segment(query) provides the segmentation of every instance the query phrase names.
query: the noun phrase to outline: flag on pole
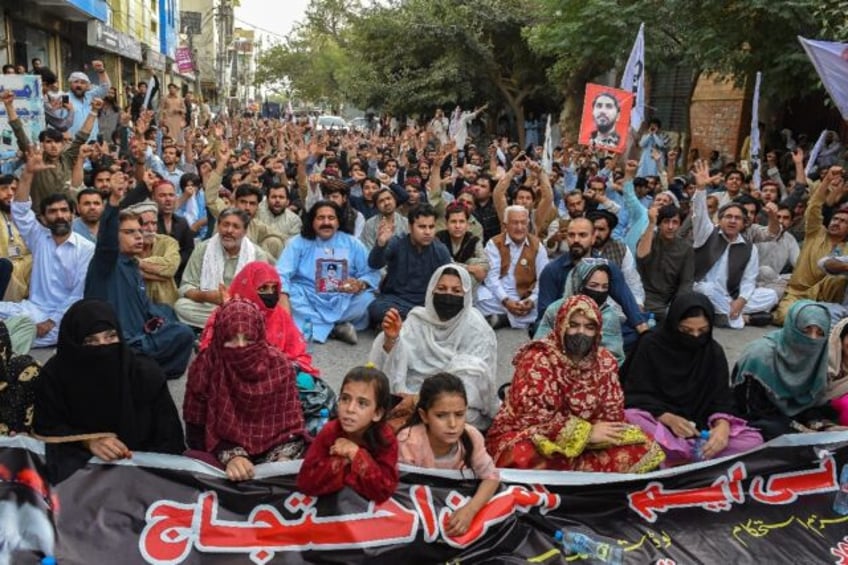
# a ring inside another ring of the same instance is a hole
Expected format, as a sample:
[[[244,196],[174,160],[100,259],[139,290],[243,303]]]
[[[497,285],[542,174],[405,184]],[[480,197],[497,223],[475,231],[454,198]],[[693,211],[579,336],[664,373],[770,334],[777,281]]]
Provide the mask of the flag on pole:
[[[824,129],[822,132],[811,152],[809,158],[805,171],[805,175],[809,177],[815,169],[815,164],[821,150],[824,145],[826,136],[828,130]]]
[[[545,172],[549,174],[552,172],[553,156],[553,148],[551,130],[551,115],[548,114],[543,151],[542,162],[542,167]]]
[[[752,184],[759,191],[761,184],[761,155],[759,121],[759,101],[761,82],[761,72],[757,72],[756,77],[752,106],[752,123],[750,136],[751,158]]]
[[[145,96],[143,103],[142,110],[152,109],[151,102],[154,96],[158,95],[159,90],[158,79],[153,71],[150,77],[147,82],[147,88]]]
[[[288,120],[292,123],[296,123],[295,116],[290,98],[287,103],[286,112],[288,115]]]
[[[635,131],[639,130],[643,122],[645,115],[644,67],[644,22],[640,27],[633,47],[625,68],[622,78],[620,88],[627,91],[635,93],[634,104],[631,114],[631,128]]]
[[[825,88],[844,119],[848,121],[848,43],[844,43],[810,40],[797,36],[813,64]]]

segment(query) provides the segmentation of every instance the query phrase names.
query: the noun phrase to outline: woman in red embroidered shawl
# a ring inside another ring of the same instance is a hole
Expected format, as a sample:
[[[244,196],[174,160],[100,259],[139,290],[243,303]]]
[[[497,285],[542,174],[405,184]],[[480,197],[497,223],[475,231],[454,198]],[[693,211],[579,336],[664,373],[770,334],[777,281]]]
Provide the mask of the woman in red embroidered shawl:
[[[601,332],[601,316],[594,301],[582,295],[574,295],[564,303],[557,314],[554,330],[546,338],[528,343],[517,352],[514,359],[515,375],[507,397],[487,434],[487,449],[499,467],[607,472],[646,472],[658,467],[664,457],[661,448],[638,428],[625,422],[623,393],[617,377],[617,364],[611,353],[600,346]]]
[[[312,366],[312,359],[307,350],[307,344],[291,316],[279,303],[281,288],[281,279],[274,267],[263,261],[256,261],[247,264],[233,279],[228,290],[229,297],[241,297],[255,304],[265,316],[265,325],[267,332],[267,341],[281,350],[297,365],[299,370],[314,376],[320,372]],[[212,341],[217,310],[210,317],[203,331],[200,342],[200,350],[206,349]]]
[[[186,424],[189,448],[210,454],[226,468],[230,480],[246,480],[253,477],[253,463],[298,459],[304,451],[304,420],[296,386],[294,366],[284,353],[267,342],[265,336],[265,317],[255,304],[240,298],[232,298],[218,309],[214,325],[214,334],[208,347],[199,354],[189,369],[183,413]]]

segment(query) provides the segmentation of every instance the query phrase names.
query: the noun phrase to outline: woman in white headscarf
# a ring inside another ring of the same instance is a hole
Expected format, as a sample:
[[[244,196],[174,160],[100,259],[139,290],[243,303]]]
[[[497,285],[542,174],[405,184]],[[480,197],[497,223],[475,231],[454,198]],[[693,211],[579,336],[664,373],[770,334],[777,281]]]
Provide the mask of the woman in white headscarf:
[[[497,343],[495,334],[480,312],[472,306],[472,278],[461,265],[449,264],[436,269],[430,280],[425,299],[425,306],[412,308],[404,323],[395,309],[389,310],[382,323],[383,332],[375,338],[370,357],[371,361],[389,377],[393,393],[404,396],[414,406],[414,397],[425,378],[440,372],[447,372],[461,378],[468,396],[467,422],[479,428],[487,428],[498,408],[496,391]],[[393,417],[402,418],[403,414],[393,412]]]

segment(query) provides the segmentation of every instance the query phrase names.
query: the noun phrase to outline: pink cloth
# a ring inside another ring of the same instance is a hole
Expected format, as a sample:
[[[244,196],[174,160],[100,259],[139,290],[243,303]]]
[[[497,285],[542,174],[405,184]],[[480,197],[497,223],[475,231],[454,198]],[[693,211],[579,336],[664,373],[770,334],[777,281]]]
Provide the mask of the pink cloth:
[[[647,434],[653,436],[667,455],[662,467],[669,467],[692,462],[694,458],[694,449],[695,439],[685,439],[677,437],[672,431],[648,412],[643,410],[630,408],[625,410],[625,417],[628,423],[637,425]],[[742,453],[762,444],[763,440],[761,433],[748,425],[747,421],[731,415],[718,413],[710,416],[708,423],[710,426],[717,419],[727,420],[730,425],[730,431],[728,444],[726,448],[715,457],[722,457]]]
[[[831,400],[831,407],[838,412],[838,423],[842,426],[848,426],[848,395],[845,395]]]
[[[464,449],[461,443],[451,457],[437,459],[432,450],[427,434],[426,426],[422,423],[411,427],[402,429],[397,435],[399,444],[399,462],[424,468],[448,469],[461,470],[464,466]],[[499,473],[491,457],[486,450],[482,434],[475,427],[465,424],[465,430],[471,439],[473,448],[471,460],[472,469],[479,480],[487,479],[499,480]]]

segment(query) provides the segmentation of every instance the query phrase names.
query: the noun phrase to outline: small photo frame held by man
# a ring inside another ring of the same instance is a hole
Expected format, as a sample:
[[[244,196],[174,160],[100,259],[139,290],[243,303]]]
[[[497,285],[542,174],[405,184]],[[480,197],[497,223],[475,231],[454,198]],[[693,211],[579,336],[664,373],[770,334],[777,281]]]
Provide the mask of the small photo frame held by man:
[[[590,83],[586,85],[586,92],[578,143],[588,146],[594,150],[608,150],[619,154],[625,151],[633,102],[633,93],[618,89]]]
[[[345,259],[318,259],[316,262],[316,290],[319,292],[341,292],[341,286],[348,277],[348,261]]]

